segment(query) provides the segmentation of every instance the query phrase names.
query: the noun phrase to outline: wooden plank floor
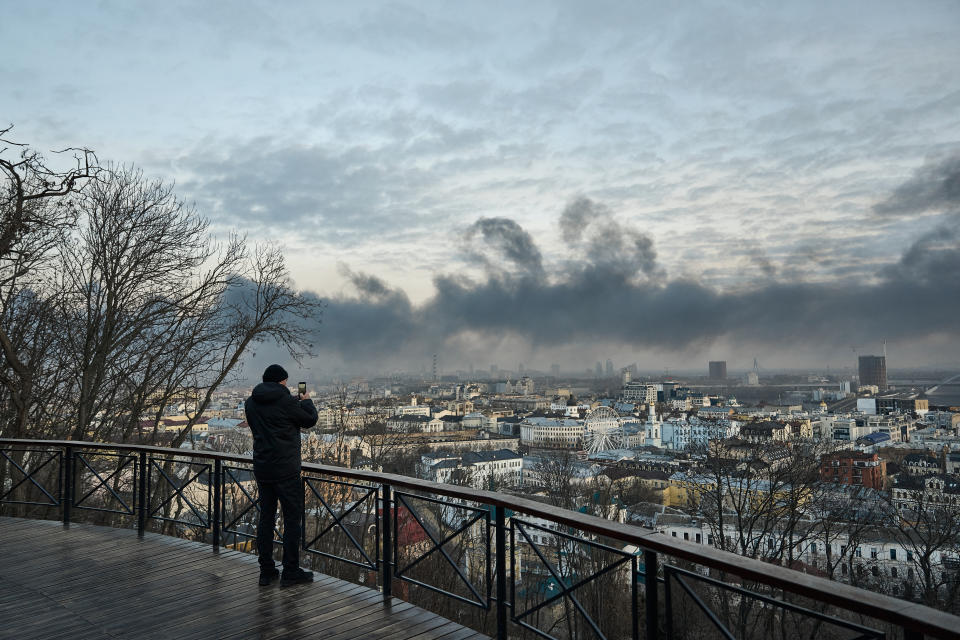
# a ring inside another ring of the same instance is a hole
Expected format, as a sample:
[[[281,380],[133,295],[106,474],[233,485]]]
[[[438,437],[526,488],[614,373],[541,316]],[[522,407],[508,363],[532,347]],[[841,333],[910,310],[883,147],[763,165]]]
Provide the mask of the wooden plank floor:
[[[133,638],[195,639],[298,638],[333,640],[359,638],[421,640],[473,640],[487,637],[395,598],[387,607],[378,591],[318,574],[315,583],[284,588],[257,586],[258,566],[255,556],[224,550],[217,554],[207,545],[154,534],[138,538],[135,531],[76,524],[67,529],[57,522],[0,517],[0,638],[34,639]]]

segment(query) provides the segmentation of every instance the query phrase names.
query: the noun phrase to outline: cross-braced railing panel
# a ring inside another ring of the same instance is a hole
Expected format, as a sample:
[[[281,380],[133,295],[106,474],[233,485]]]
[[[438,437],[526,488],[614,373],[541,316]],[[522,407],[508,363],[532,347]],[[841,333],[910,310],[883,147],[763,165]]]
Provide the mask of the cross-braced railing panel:
[[[742,638],[763,638],[767,640],[786,640],[796,638],[815,638],[819,640],[885,640],[886,633],[809,607],[805,607],[675,566],[664,565],[666,613],[666,635],[668,640],[714,636],[730,640]]]
[[[378,511],[379,487],[309,476],[305,476],[306,497],[303,533],[303,548],[311,553],[373,571],[377,571],[379,561],[380,531]]]
[[[0,451],[0,503],[40,506],[60,506],[62,493],[61,466],[62,451],[58,450],[23,448],[5,448]]]
[[[570,637],[602,639],[628,637],[638,638],[637,615],[638,560],[635,555],[591,539],[513,517],[510,523],[512,621],[541,637],[555,639],[558,632]],[[630,617],[610,613],[630,611]]]
[[[150,457],[147,468],[148,506],[148,518],[175,523],[207,529],[210,525],[212,502],[212,464],[202,463],[170,457]]]
[[[492,578],[490,511],[457,503],[407,493],[395,492],[393,506],[393,556],[395,560],[394,577],[482,609],[490,609]]]
[[[260,511],[259,493],[253,473],[250,469],[223,465],[222,492],[223,533],[231,535],[235,538],[256,539],[257,529]],[[274,524],[274,542],[283,542],[278,524],[282,510],[278,508],[278,514]]]
[[[138,474],[137,455],[118,453],[103,453],[99,452],[88,454],[78,451],[74,451],[72,467],[75,475],[72,484],[73,490],[72,503],[74,508],[86,510],[134,516],[137,505],[136,484]]]
[[[313,568],[326,572],[321,552],[329,553],[330,566],[345,567],[350,579],[371,584],[375,572],[385,603],[398,596],[459,620],[495,637],[619,638],[678,639],[710,637],[774,640],[802,637],[820,640],[955,638],[960,622],[956,615],[767,563],[635,527],[516,496],[364,470],[304,463],[304,540]],[[253,550],[260,512],[259,496],[250,457],[209,451],[186,451],[146,445],[0,439],[0,501],[5,515],[46,517],[55,506],[66,526],[77,519],[74,508],[108,512],[95,520],[127,528],[133,521],[142,535],[152,521],[165,519],[172,502],[180,502],[193,527],[162,527],[166,533],[209,539],[215,549],[225,546]],[[361,526],[372,526],[366,538],[358,535]],[[274,521],[273,538],[279,543],[279,529]]]

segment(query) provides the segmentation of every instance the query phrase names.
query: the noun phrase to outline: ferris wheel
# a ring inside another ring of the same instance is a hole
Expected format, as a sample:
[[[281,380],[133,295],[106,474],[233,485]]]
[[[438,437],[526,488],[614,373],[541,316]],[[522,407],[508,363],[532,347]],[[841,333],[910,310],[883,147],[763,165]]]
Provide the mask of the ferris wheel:
[[[620,415],[613,409],[606,406],[601,406],[587,413],[584,424],[584,442],[586,449],[590,453],[620,448],[624,445],[624,432]]]

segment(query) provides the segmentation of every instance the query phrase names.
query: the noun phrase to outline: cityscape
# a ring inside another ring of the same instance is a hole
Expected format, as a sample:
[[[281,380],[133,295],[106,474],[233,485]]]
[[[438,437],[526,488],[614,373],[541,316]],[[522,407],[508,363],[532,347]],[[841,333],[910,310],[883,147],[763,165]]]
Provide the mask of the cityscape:
[[[960,97],[960,5],[935,0],[758,6],[743,2],[536,2],[200,3],[101,2],[5,4],[0,37],[10,50],[0,90],[0,557],[0,638],[170,637],[479,640],[486,638],[747,639],[956,638],[960,623]]]
[[[494,364],[480,371],[310,383],[320,415],[317,427],[303,436],[304,460],[409,475],[429,480],[529,497],[631,523],[663,534],[760,558],[789,562],[795,569],[892,595],[924,600],[949,611],[956,610],[960,489],[960,375],[890,371],[884,355],[860,355],[855,375],[768,373],[758,368],[734,374],[723,360],[705,363],[703,375],[668,379],[639,375],[635,363],[618,369],[610,358],[579,374],[563,376],[555,364],[548,375],[519,366],[511,372]],[[240,453],[250,452],[251,440],[242,409],[248,387],[220,391],[182,446]],[[173,442],[196,407],[177,403],[160,421],[143,423],[139,436],[150,442]],[[771,495],[760,523],[745,529],[717,520],[715,508],[736,509],[744,495]],[[929,508],[943,529],[942,546],[934,549],[905,514]],[[782,497],[796,486],[803,482],[802,494],[782,523]],[[559,464],[571,489],[560,498],[552,489]],[[915,561],[922,556],[930,563],[923,569]]]

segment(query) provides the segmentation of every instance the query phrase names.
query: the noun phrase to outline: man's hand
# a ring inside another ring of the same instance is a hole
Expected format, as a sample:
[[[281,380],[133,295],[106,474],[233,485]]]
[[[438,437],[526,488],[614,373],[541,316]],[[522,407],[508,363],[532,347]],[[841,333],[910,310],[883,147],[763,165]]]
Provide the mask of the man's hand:
[[[301,394],[298,394],[298,399],[300,400],[304,400],[309,399],[310,395],[309,392],[305,392]]]

